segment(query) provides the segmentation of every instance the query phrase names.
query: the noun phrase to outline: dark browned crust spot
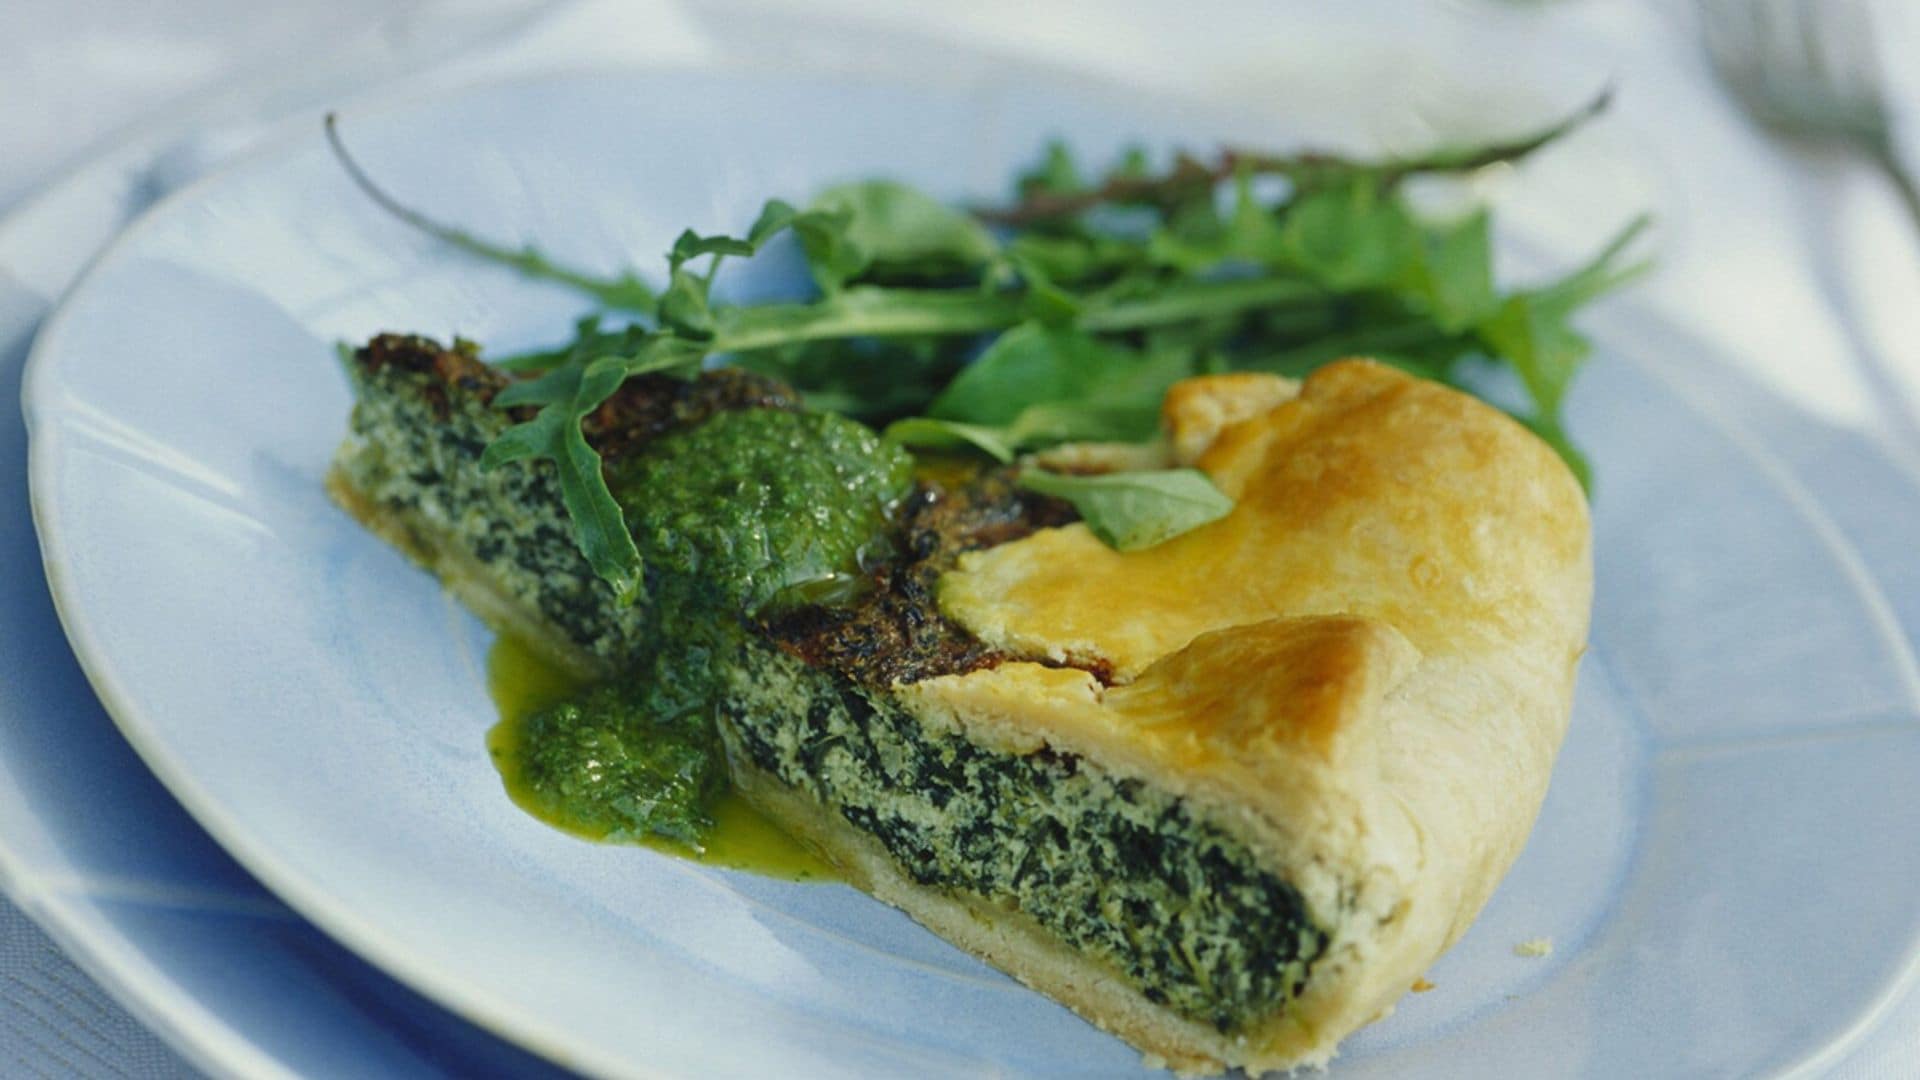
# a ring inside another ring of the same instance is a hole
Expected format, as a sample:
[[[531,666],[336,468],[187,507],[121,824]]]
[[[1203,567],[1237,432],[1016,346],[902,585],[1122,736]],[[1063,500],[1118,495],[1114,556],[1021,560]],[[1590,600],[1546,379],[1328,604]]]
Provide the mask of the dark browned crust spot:
[[[355,353],[354,359],[369,375],[390,367],[431,377],[423,389],[437,416],[447,418],[451,397],[456,396],[472,397],[487,405],[510,381],[507,375],[481,361],[478,346],[463,339],[456,339],[452,348],[444,348],[437,342],[424,336],[388,333],[377,336]]]
[[[796,410],[802,407],[801,395],[774,379],[736,369],[707,370],[690,380],[654,373],[629,379],[582,423],[584,434],[608,466],[668,432],[698,424],[721,412],[758,408]],[[436,415],[445,420],[452,400],[471,397],[485,406],[516,377],[482,361],[476,344],[457,338],[450,349],[425,336],[389,333],[377,336],[355,353],[354,359],[369,375],[390,367],[428,376],[423,390]],[[531,406],[508,410],[514,420],[527,420],[536,412]]]
[[[582,423],[587,438],[608,465],[669,432],[699,424],[719,413],[752,409],[798,410],[804,405],[798,393],[774,379],[733,368],[708,369],[692,380],[655,373],[630,378]]]
[[[813,667],[830,671],[871,690],[986,668],[1017,657],[991,648],[939,613],[935,591],[938,578],[966,552],[995,546],[1077,519],[1069,504],[1019,489],[1010,469],[992,469],[942,482],[922,482],[901,508],[896,525],[898,560],[876,571],[873,590],[847,607],[801,609],[762,626],[761,631],[779,647]],[[1104,682],[1110,673],[1092,672]]]

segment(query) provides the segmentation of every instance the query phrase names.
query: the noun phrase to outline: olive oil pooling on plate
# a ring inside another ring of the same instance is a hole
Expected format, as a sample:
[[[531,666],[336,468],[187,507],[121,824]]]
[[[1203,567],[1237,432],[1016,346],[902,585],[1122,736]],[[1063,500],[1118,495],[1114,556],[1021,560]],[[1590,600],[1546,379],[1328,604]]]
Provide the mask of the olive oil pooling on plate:
[[[524,810],[554,828],[591,841],[609,841],[607,825],[586,819],[558,800],[546,796],[527,781],[523,768],[523,726],[535,713],[568,699],[584,688],[581,680],[546,660],[519,639],[504,634],[497,637],[488,655],[488,687],[501,719],[488,733],[488,749],[510,797]],[[815,882],[840,880],[836,870],[782,831],[729,787],[713,808],[714,823],[698,849],[656,835],[622,836],[618,839],[702,864],[745,870],[784,880]]]

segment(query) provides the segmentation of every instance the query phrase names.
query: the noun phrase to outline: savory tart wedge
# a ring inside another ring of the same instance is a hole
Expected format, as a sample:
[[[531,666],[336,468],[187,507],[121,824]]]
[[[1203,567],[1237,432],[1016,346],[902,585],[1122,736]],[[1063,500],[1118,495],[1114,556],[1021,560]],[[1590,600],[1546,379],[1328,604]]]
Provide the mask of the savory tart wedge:
[[[732,370],[629,379],[584,425],[646,561],[640,599],[622,606],[571,543],[558,478],[547,460],[481,469],[481,452],[515,418],[491,402],[509,380],[462,347],[388,335],[359,350],[349,367],[358,400],[329,487],[350,513],[434,572],[478,614],[580,671],[639,681],[661,709],[692,709],[714,718],[735,786],[869,893],[1180,1070],[1270,1070],[1326,1061],[1346,1034],[1385,1013],[1471,922],[1521,848],[1543,796],[1567,721],[1591,594],[1588,513],[1579,485],[1552,450],[1502,413],[1463,394],[1364,360],[1329,364],[1301,382],[1270,376],[1200,377],[1176,384],[1165,400],[1160,460],[1199,468],[1235,505],[1225,516],[1156,545],[1120,552],[1102,542],[1068,504],[1023,489],[1008,468],[925,469],[854,421],[809,411],[780,383]],[[1076,468],[1100,468],[1098,448],[1081,448]]]

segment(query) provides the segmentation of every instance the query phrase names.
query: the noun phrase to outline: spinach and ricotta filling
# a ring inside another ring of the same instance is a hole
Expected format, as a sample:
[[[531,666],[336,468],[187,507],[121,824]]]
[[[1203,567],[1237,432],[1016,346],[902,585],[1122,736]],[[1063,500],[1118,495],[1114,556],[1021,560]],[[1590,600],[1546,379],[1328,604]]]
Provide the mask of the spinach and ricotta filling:
[[[718,709],[732,741],[756,768],[808,794],[881,844],[905,872],[921,885],[972,894],[1031,919],[1081,952],[1098,958],[1152,1001],[1228,1032],[1272,1013],[1300,990],[1327,941],[1291,885],[1262,867],[1244,843],[1193,813],[1185,802],[1133,779],[1113,776],[1075,756],[1044,750],[1020,755],[990,751],[956,732],[931,729],[887,699],[780,656],[765,656],[729,671]]]

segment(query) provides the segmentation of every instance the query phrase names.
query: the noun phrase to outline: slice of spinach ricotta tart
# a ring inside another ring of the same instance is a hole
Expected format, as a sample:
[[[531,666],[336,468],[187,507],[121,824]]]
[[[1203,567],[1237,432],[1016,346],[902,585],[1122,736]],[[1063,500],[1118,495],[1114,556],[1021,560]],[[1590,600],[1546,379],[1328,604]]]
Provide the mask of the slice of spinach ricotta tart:
[[[855,421],[809,410],[782,384],[737,370],[632,378],[583,423],[645,562],[639,599],[621,604],[576,548],[550,461],[481,468],[482,451],[515,417],[492,400],[511,380],[467,347],[389,334],[356,351],[349,365],[357,400],[329,488],[355,517],[438,575],[475,612],[576,670],[634,688],[657,717],[697,716],[717,733],[731,784],[860,887],[1169,1065],[1186,1071],[1279,1069],[1327,1060],[1345,1034],[1384,1014],[1473,920],[1525,842],[1567,721],[1591,594],[1589,525],[1581,488],[1552,450],[1502,413],[1463,394],[1367,361],[1340,361],[1299,382],[1268,376],[1207,376],[1177,383],[1164,402],[1161,460],[1202,470],[1235,504],[1224,517],[1153,546],[1122,552],[1103,543],[1066,503],[1025,490],[1004,467],[926,469]],[[662,828],[697,833],[697,815]]]

